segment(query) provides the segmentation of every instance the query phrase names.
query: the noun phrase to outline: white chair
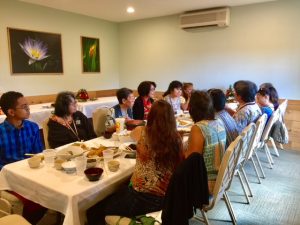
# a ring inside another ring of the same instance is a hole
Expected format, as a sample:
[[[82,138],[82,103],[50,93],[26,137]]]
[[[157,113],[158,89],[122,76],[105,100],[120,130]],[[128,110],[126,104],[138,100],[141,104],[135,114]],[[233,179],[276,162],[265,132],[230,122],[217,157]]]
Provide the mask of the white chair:
[[[50,149],[50,146],[48,140],[48,133],[49,129],[48,125],[49,119],[46,119],[46,120],[42,122],[42,124],[43,136],[45,145],[45,149]]]
[[[237,162],[241,152],[242,146],[242,139],[239,135],[230,145],[227,149],[223,157],[218,174],[214,188],[213,193],[212,199],[209,205],[205,206],[201,209],[202,217],[194,216],[194,218],[199,220],[203,222],[207,225],[210,224],[206,214],[209,210],[213,209],[217,202],[223,197],[230,215],[233,224],[236,225],[237,221],[227,193],[227,192],[230,187],[234,174]]]
[[[0,214],[4,215],[13,214],[17,214],[22,215],[24,206],[22,201],[20,200],[14,195],[6,191],[0,191],[0,201],[1,199],[0,208]]]
[[[107,115],[113,116],[113,111],[112,109],[107,107],[102,107],[104,108],[98,108],[93,112],[92,117],[93,124],[94,130],[97,136],[102,136],[105,130],[105,124],[107,117]]]
[[[281,116],[279,119],[281,119],[281,121],[284,121],[284,117],[288,104],[288,99],[285,99],[282,103],[281,102],[279,106],[278,106]],[[279,145],[280,149],[284,150],[282,149],[284,149],[282,144],[280,143]]]
[[[267,115],[265,114],[264,114],[257,120],[256,125],[256,129],[255,129],[251,143],[249,145],[247,153],[245,157],[245,160],[241,167],[243,169],[245,165],[248,161],[251,161],[257,177],[258,179],[258,183],[261,183],[260,176],[257,169],[256,165],[254,161],[253,155],[256,156],[257,162],[261,172],[263,178],[265,178],[265,175],[258,156],[256,152],[256,150],[260,140],[266,124],[267,119]]]
[[[256,127],[257,126],[253,123],[250,123],[242,132],[240,136],[241,136],[242,145],[241,146],[241,151],[240,155],[237,159],[235,173],[238,177],[240,182],[245,196],[248,204],[250,203],[249,195],[251,197],[253,196],[249,184],[247,177],[243,168],[244,163],[246,162],[250,144],[251,144],[254,134]],[[244,179],[248,188],[249,194],[248,196],[248,194],[244,184],[243,179]]]
[[[13,215],[8,215],[0,218],[0,225],[31,225],[28,221],[21,216],[16,214],[11,214]]]
[[[278,122],[278,120],[280,116],[280,112],[278,108],[277,110],[275,110],[267,123],[264,129],[261,139],[258,144],[257,147],[257,149],[262,149],[265,151],[268,162],[270,166],[270,168],[274,168],[273,167],[274,162],[267,144],[269,140],[271,143],[276,155],[279,156],[279,154],[276,146],[272,137],[270,137],[270,132],[272,127],[277,120]]]

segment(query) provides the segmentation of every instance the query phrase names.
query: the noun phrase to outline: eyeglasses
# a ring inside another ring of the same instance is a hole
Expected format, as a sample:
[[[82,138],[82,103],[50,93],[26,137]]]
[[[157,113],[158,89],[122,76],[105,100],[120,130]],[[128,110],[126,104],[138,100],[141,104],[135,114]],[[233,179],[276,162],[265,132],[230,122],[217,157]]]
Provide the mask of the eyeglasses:
[[[29,110],[30,110],[30,106],[27,104],[23,105],[19,106],[21,107],[16,107],[15,109]]]

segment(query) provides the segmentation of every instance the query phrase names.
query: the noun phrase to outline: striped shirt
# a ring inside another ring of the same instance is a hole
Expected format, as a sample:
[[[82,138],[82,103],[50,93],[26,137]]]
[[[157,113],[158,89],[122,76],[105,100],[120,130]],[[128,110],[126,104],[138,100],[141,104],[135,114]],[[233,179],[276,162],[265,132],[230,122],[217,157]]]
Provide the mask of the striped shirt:
[[[23,121],[22,128],[18,129],[11,124],[6,120],[0,124],[0,169],[7,164],[20,160],[25,159],[25,153],[38,153],[42,151],[43,147],[40,136],[39,129],[38,125],[36,123],[26,120]]]
[[[234,141],[235,139],[239,134],[239,131],[236,122],[229,113],[225,110],[222,110],[216,114],[216,117],[220,119],[224,124],[224,125],[226,132],[226,149],[230,144],[230,143]]]

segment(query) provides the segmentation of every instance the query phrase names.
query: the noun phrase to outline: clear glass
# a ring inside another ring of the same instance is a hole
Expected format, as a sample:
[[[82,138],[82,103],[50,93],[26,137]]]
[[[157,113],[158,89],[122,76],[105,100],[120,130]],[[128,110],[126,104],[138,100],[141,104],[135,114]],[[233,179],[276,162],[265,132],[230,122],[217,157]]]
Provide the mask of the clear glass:
[[[77,175],[81,176],[84,175],[84,172],[87,166],[87,158],[83,155],[84,156],[79,156],[74,159],[76,167],[76,171]]]
[[[50,167],[54,166],[54,162],[56,155],[56,151],[53,149],[47,149],[43,151],[45,165],[49,167]]]

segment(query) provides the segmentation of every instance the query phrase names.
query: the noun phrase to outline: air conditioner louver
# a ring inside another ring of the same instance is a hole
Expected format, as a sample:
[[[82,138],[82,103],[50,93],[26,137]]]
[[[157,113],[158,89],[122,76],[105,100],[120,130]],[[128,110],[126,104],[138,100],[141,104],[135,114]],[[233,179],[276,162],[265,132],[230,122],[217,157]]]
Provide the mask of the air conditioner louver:
[[[228,26],[230,21],[230,13],[229,8],[225,7],[227,8],[209,9],[193,12],[191,12],[180,15],[180,27],[184,29],[191,28],[201,27],[210,26],[218,26],[222,27],[224,26]]]

